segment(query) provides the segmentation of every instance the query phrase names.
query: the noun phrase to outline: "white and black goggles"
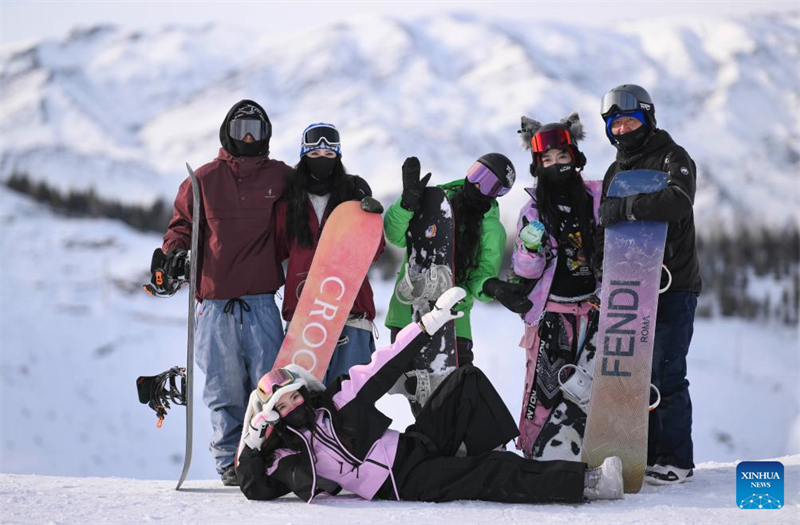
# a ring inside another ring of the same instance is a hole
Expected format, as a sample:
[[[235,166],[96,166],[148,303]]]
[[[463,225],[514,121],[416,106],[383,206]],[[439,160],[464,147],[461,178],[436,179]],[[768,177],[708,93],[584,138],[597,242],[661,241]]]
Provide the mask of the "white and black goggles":
[[[332,127],[326,126],[316,126],[308,129],[304,132],[303,141],[303,146],[308,147],[319,146],[323,140],[330,146],[340,146],[340,136],[338,130]]]

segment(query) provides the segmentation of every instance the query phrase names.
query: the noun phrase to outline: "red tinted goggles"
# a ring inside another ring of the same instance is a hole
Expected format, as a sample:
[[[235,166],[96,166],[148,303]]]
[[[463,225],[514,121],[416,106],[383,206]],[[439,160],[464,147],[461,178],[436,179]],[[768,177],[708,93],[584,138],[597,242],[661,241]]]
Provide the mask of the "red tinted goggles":
[[[535,134],[531,140],[531,146],[534,153],[543,153],[552,149],[562,149],[566,148],[572,144],[571,137],[568,131],[564,129],[551,129],[553,130],[543,131]]]

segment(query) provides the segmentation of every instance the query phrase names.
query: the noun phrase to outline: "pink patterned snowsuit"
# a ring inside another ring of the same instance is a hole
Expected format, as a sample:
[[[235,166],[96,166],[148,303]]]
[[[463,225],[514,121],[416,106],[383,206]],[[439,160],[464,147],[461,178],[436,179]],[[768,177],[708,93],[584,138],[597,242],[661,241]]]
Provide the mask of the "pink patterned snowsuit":
[[[512,267],[515,274],[523,278],[537,280],[536,284],[528,296],[534,306],[523,317],[526,329],[519,346],[527,350],[526,373],[522,407],[519,426],[520,434],[517,446],[526,456],[530,458],[533,445],[552,411],[539,403],[535,404],[535,410],[529,410],[529,402],[535,389],[535,377],[540,339],[538,327],[546,311],[573,314],[584,319],[584,325],[591,307],[587,302],[571,303],[557,303],[548,300],[557,265],[558,249],[557,240],[552,236],[545,234],[543,241],[544,249],[537,253],[527,251],[523,246],[519,234],[523,227],[522,222],[523,217],[532,222],[541,220],[535,200],[534,189],[526,188],[531,198],[522,209],[518,220],[514,251],[512,255]],[[584,185],[593,200],[593,212],[595,223],[599,220],[598,212],[602,188],[602,181],[585,181]],[[568,326],[570,340],[576,336]],[[554,256],[549,261],[546,255],[547,250]]]

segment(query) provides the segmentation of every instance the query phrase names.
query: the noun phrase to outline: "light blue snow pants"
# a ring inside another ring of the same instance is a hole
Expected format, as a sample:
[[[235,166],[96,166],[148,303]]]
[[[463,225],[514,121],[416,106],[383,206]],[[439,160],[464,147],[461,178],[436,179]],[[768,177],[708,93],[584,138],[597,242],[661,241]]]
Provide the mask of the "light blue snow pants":
[[[372,332],[351,326],[345,326],[339,338],[340,343],[335,349],[323,382],[327,387],[337,377],[343,374],[347,374],[352,366],[369,363],[373,352],[375,351],[375,346]]]
[[[255,389],[260,378],[271,369],[276,358],[284,337],[279,311],[276,306],[273,294],[244,295],[240,299],[226,300],[206,299],[196,306],[195,352],[197,364],[206,377],[203,393],[203,400],[210,410],[213,433],[209,449],[215,458],[217,471],[221,474],[233,463],[238,444],[241,436],[242,426],[250,393]]]

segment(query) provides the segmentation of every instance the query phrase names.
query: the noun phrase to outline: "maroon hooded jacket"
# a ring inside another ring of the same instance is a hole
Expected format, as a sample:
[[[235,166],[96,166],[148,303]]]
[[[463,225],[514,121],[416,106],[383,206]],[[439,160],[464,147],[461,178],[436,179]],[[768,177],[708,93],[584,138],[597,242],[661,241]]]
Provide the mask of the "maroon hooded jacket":
[[[275,204],[282,193],[286,179],[293,171],[285,163],[268,158],[268,136],[264,154],[256,157],[235,156],[228,152],[235,149],[227,135],[228,122],[236,109],[244,103],[256,104],[250,100],[238,102],[231,110],[222,125],[220,135],[223,146],[216,159],[196,170],[202,199],[197,299],[230,299],[249,294],[273,293],[284,283],[283,270],[276,258],[274,240],[275,236],[274,217]],[[173,215],[164,238],[162,249],[166,253],[175,248],[189,249],[191,244],[192,210],[193,199],[190,179],[186,178],[180,186],[175,202]]]
[[[290,245],[286,235],[287,223],[287,203],[284,197],[278,202],[276,210],[276,248],[279,261],[288,260],[284,297],[282,307],[282,315],[285,321],[291,321],[314,256],[322,230],[333,209],[330,205],[326,208],[320,225],[310,200],[306,197],[306,203],[308,210],[309,224],[312,240],[312,247],[301,247],[295,238]],[[376,313],[372,289],[367,276],[364,281],[356,297],[351,315],[358,316],[362,315],[370,321],[374,320]],[[365,196],[371,196],[371,190],[365,181],[357,176],[346,175],[348,183],[354,183],[352,198],[357,200]],[[384,252],[385,241],[382,235],[374,261]]]

